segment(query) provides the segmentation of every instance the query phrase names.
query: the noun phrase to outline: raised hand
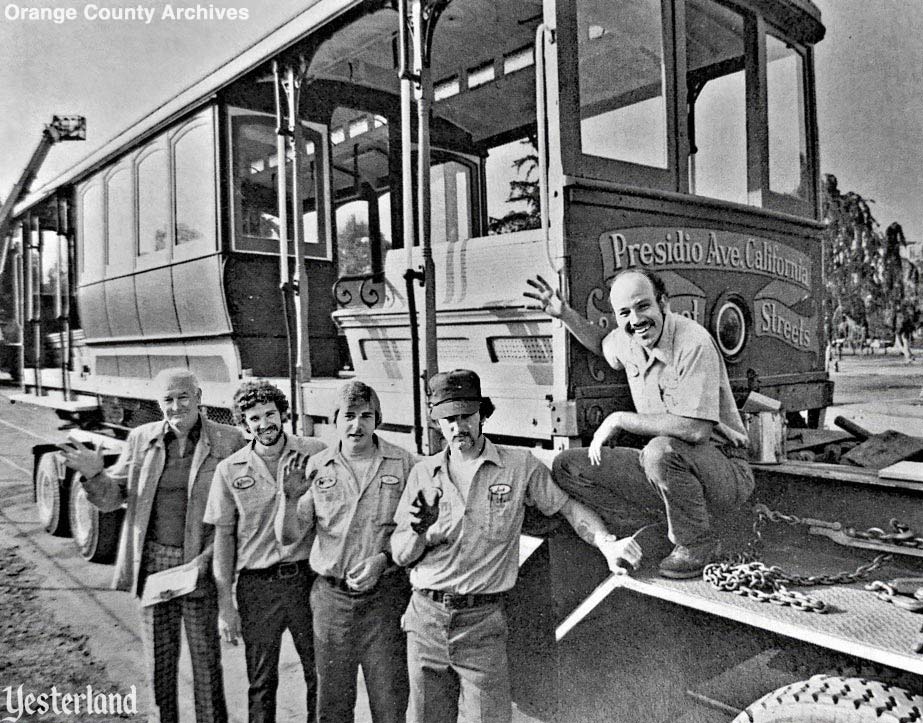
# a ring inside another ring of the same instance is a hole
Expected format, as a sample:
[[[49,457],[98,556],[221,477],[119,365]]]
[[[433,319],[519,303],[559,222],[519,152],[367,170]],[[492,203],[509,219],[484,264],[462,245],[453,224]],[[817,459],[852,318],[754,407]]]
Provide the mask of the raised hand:
[[[530,305],[530,308],[536,308],[540,309],[552,317],[557,319],[561,317],[564,312],[565,305],[559,291],[551,286],[542,276],[537,275],[535,279],[528,279],[527,284],[535,291],[525,291],[522,295],[538,303],[534,305]]]
[[[423,535],[437,520],[439,516],[439,499],[441,495],[441,491],[437,490],[430,501],[424,491],[421,488],[411,506],[411,528],[417,535]]]
[[[103,453],[101,449],[93,449],[78,441],[70,440],[58,446],[66,465],[80,473],[86,480],[96,476],[104,470]]]
[[[314,474],[310,478],[306,478],[305,471],[309,455],[300,453],[295,453],[288,456],[282,463],[280,470],[284,495],[287,499],[294,500],[299,498],[308,491],[312,483]]]

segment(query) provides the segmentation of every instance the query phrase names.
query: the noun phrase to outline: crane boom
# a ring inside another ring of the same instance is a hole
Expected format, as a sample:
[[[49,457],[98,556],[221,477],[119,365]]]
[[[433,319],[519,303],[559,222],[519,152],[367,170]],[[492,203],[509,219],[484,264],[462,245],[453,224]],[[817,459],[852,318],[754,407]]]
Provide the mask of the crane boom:
[[[50,149],[56,143],[61,141],[86,140],[86,122],[84,116],[72,115],[54,115],[51,122],[44,127],[41,138],[32,155],[6,199],[0,207],[0,239],[3,239],[3,247],[0,253],[0,277],[3,273],[10,243],[9,228],[15,206],[34,180]]]

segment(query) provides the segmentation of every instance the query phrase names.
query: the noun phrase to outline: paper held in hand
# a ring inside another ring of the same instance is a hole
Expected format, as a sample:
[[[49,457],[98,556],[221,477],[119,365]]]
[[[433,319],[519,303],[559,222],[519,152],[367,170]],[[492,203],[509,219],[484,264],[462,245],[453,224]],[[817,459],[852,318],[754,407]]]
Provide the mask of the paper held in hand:
[[[140,605],[146,607],[190,593],[196,588],[199,568],[197,563],[194,559],[188,563],[149,575],[146,579]]]

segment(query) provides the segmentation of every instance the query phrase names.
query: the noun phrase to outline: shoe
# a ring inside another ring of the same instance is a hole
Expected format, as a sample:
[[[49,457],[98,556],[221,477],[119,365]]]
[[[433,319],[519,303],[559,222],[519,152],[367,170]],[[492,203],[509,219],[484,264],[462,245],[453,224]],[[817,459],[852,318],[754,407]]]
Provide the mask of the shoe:
[[[659,574],[664,577],[672,579],[684,579],[700,577],[705,566],[717,560],[721,552],[721,544],[719,540],[707,537],[704,541],[687,546],[681,545],[676,545],[670,555],[663,559],[659,565]]]

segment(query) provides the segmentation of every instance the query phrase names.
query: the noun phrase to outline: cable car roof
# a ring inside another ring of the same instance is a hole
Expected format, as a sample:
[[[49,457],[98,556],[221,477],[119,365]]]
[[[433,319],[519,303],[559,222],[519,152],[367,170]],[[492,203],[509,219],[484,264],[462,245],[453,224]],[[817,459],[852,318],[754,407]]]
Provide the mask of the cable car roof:
[[[94,171],[119,154],[141,143],[176,120],[213,100],[218,92],[296,43],[317,27],[360,4],[363,0],[307,0],[309,6],[236,56],[146,114],[75,165],[27,195],[16,207],[13,215],[19,215],[46,198],[59,186],[76,181]],[[824,37],[820,10],[810,0],[749,0],[755,9],[776,24],[786,29],[786,34],[794,40],[806,44],[816,43]],[[477,0],[485,4],[485,11],[496,12],[495,0]],[[335,36],[325,41],[325,45],[339,45]],[[355,38],[345,40],[343,45],[354,47]],[[540,0],[533,0],[539,13],[541,9]],[[438,77],[438,68],[434,68],[434,75]],[[467,119],[471,125],[476,125],[472,119]],[[475,138],[478,133],[471,127]]]

